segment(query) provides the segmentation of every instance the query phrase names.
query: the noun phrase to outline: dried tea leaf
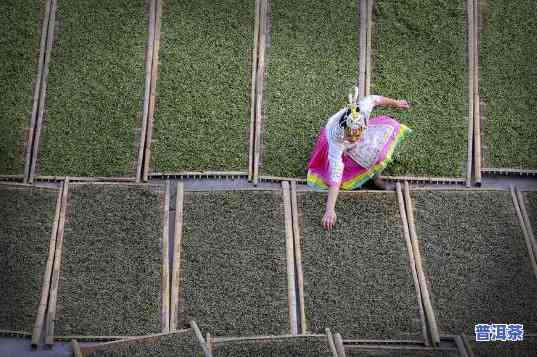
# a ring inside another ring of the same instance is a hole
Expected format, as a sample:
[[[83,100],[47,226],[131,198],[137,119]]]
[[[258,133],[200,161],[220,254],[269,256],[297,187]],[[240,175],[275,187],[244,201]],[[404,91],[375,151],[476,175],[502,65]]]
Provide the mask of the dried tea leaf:
[[[262,172],[269,175],[289,177],[302,177],[306,175],[308,159],[321,128],[330,116],[344,106],[348,91],[356,84],[358,65],[358,52],[359,18],[357,1],[344,2],[332,0],[327,1],[273,0],[271,4],[271,40],[269,52],[266,57],[268,74],[265,83],[264,102],[263,145]]]
[[[57,8],[54,46],[52,50],[48,76],[46,124],[43,131],[38,160],[39,173],[45,175],[102,176],[133,176],[138,153],[140,119],[144,89],[145,64],[144,59],[148,28],[148,19],[144,14],[144,0],[131,1],[127,0],[92,0],[88,1],[60,1]]]
[[[289,333],[288,301],[286,265],[286,252],[283,202],[281,192],[230,191],[232,192],[201,192],[185,194],[181,263],[181,274],[179,327],[184,326],[193,318],[199,321],[200,329],[216,336],[276,335]]]
[[[250,85],[255,13],[255,1],[229,0],[224,2],[179,0],[163,2],[162,25],[159,59],[158,99],[152,149],[152,164],[156,171],[205,170],[246,170],[248,163],[248,134],[250,118]]]
[[[0,4],[0,52],[2,63],[0,67],[0,105],[2,109],[0,116],[0,174],[9,175],[23,175],[25,160],[25,148],[27,137],[27,128],[29,127],[32,108],[33,88],[36,80],[39,54],[42,18],[44,17],[44,1],[26,0],[2,0]]]
[[[103,185],[70,186],[62,258],[62,265],[58,293],[55,335],[132,336],[160,332],[161,286],[162,255],[160,246],[162,237],[162,197],[146,188],[137,186]]]
[[[537,145],[537,134],[536,109],[534,103],[537,93],[535,62],[535,54],[537,50],[537,20],[534,15],[537,11],[536,1],[515,0],[507,3],[500,0],[488,0],[482,12],[482,20],[483,24],[480,35],[480,95],[486,106],[482,111],[485,118],[482,132],[485,161],[488,167],[501,167],[527,169],[537,169],[537,157],[534,150]]]
[[[9,188],[0,185],[0,272],[0,329],[4,330],[32,332],[40,301],[44,275],[47,262],[58,193],[57,190]]]
[[[315,193],[300,194],[298,198],[299,209],[304,215],[304,220],[301,228],[306,318],[309,330],[315,333],[322,333],[323,329],[328,327],[336,331],[345,331],[346,335],[356,338],[416,338],[421,336],[421,326],[419,318],[416,292],[411,272],[409,257],[405,243],[397,200],[395,193],[361,193],[340,194],[336,208],[338,220],[333,230],[331,240],[325,240],[325,232],[321,225],[326,195]]]
[[[390,97],[407,99],[413,108],[409,111],[397,110],[381,110],[375,113],[390,115],[410,127],[413,131],[412,137],[405,141],[397,155],[393,164],[388,167],[388,173],[396,175],[416,175],[458,177],[464,176],[467,163],[468,112],[466,20],[465,2],[442,0],[410,0],[406,1],[386,0],[379,0],[374,3],[374,22],[372,38],[372,58],[373,66],[371,82],[371,93]]]
[[[537,283],[530,264],[525,240],[509,192],[490,191],[486,192],[458,192],[420,191],[412,193],[416,208],[416,224],[420,247],[432,302],[440,332],[445,335],[460,334],[473,335],[475,324],[482,323],[522,323],[526,332],[537,331],[537,307],[534,302],[537,295]]]

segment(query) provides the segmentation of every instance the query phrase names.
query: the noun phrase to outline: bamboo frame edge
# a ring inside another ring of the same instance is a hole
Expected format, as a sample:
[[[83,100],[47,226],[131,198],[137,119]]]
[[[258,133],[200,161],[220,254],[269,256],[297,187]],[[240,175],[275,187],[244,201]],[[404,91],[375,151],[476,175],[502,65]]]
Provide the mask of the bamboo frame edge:
[[[432,304],[423,267],[416,230],[411,197],[408,183],[406,181],[404,187],[404,194],[407,218],[408,218],[408,225],[413,252],[416,263],[416,269],[420,286],[425,312],[425,314],[429,328],[429,332],[433,346],[439,345],[440,341],[440,337]]]
[[[37,120],[40,94],[43,77],[43,69],[44,69],[47,46],[48,31],[50,19],[50,13],[52,0],[47,0],[45,4],[45,10],[43,16],[41,31],[40,48],[40,52],[38,62],[38,70],[36,75],[33,98],[32,108],[29,131],[27,137],[24,171],[24,182],[26,183],[30,180],[30,176],[32,157],[35,135]]]
[[[30,166],[28,175],[25,180],[29,183],[32,183],[35,175],[38,154],[39,152],[40,140],[44,113],[45,109],[46,95],[48,83],[49,66],[54,39],[54,36],[56,24],[56,20],[57,0],[50,0],[51,6],[47,30],[47,42],[43,67],[38,108],[35,125],[35,129],[33,141],[32,152],[30,155]]]
[[[298,218],[299,217],[298,206],[298,200],[296,188],[296,182],[291,182],[291,207],[293,230],[293,238],[297,279],[299,297],[298,295],[298,305],[300,317],[300,333],[303,334],[307,333],[307,324],[305,312],[305,304],[304,285],[303,270],[301,248],[301,241],[300,226]]]
[[[418,311],[421,321],[422,334],[426,345],[428,346],[433,342],[428,327],[427,318],[425,314],[423,303],[423,298],[416,267],[416,260],[412,248],[408,218],[406,211],[407,210],[400,183],[396,183],[397,198],[403,229],[403,237],[404,237],[411,270],[412,277],[417,297]]]
[[[296,281],[295,272],[295,268],[293,236],[293,224],[290,187],[289,182],[285,181],[282,184],[282,197],[284,209],[285,234],[286,260],[287,289],[288,301],[289,327],[292,335],[298,335],[297,314],[297,304],[295,292]]]
[[[184,195],[184,187],[182,182],[178,182],[176,189],[176,201],[175,216],[174,245],[173,250],[172,273],[171,309],[170,314],[170,328],[173,332],[177,327],[177,318],[179,298],[180,273],[181,261],[182,230],[183,225]]]
[[[148,37],[146,46],[145,70],[144,91],[142,117],[142,128],[140,136],[138,151],[138,158],[136,176],[137,182],[142,181],[144,176],[143,173],[145,150],[147,135],[149,105],[149,101],[151,86],[151,74],[154,49],[153,47],[155,38],[154,34],[155,32],[156,0],[151,0],[150,3],[149,17],[148,32]]]
[[[36,346],[40,343],[46,316],[46,310],[48,303],[49,292],[50,292],[57,241],[57,237],[58,233],[60,216],[61,215],[64,186],[62,186],[58,192],[56,202],[56,206],[51,235],[49,242],[49,251],[42,283],[41,294],[41,299],[38,308],[37,315],[35,319],[31,342],[32,346]]]
[[[156,3],[154,38],[152,59],[151,66],[151,76],[150,89],[149,104],[147,124],[147,129],[145,141],[143,176],[142,180],[147,182],[150,171],[152,137],[154,125],[154,117],[156,109],[156,90],[158,75],[161,28],[162,4],[162,0],[154,0]]]
[[[54,255],[54,265],[52,274],[51,288],[49,296],[48,310],[46,318],[46,330],[45,343],[51,346],[54,342],[54,326],[56,315],[57,293],[58,295],[59,282],[61,271],[61,266],[63,243],[66,217],[69,189],[69,179],[67,178],[63,183],[61,204],[59,222],[56,240],[56,249]]]
[[[168,333],[170,330],[170,277],[169,266],[170,268],[169,259],[169,230],[171,189],[171,185],[169,181],[166,182],[166,192],[164,200],[164,211],[162,214],[162,221],[163,227],[161,245],[162,270],[161,283],[161,333]]]

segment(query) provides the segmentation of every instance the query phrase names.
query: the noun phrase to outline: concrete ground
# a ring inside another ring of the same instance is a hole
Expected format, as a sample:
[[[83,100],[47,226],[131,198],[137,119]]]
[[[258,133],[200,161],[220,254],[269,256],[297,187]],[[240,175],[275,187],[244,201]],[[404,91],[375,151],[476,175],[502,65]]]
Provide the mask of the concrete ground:
[[[5,337],[0,337],[0,357],[69,357],[73,354],[69,344],[61,343],[56,343],[52,349],[47,349],[33,350],[31,347],[31,342],[29,338]]]

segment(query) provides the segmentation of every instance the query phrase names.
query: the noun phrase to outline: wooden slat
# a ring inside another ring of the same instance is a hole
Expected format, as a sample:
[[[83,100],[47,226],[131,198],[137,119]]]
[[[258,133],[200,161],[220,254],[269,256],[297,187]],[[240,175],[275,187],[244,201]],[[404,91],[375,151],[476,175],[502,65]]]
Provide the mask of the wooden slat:
[[[23,182],[23,184],[25,180],[25,176],[23,175],[0,175],[0,181],[20,182]]]
[[[423,341],[419,340],[393,340],[365,339],[346,339],[342,342],[347,345],[356,344],[363,344],[386,345],[405,345],[417,347],[427,347]]]
[[[518,200],[520,209],[522,214],[528,235],[530,246],[531,244],[532,252],[529,253],[533,255],[533,259],[536,260],[537,256],[537,241],[535,237],[534,231],[526,207],[525,200],[523,195],[517,187],[515,187],[515,191],[517,195]]]
[[[338,356],[341,357],[346,357],[346,355],[344,347],[342,338],[340,334],[338,333],[337,332],[334,336],[335,344]]]
[[[54,336],[54,341],[72,341],[74,338],[80,342],[99,342],[103,341],[108,342],[113,342],[132,338],[134,336],[104,336],[84,335],[58,335]]]
[[[469,355],[463,340],[461,336],[455,336],[454,338],[460,357],[469,357]]]
[[[295,178],[285,177],[265,175],[263,176],[259,176],[258,179],[260,181],[273,181],[277,182],[284,181],[294,182],[306,184],[307,180],[304,178]]]
[[[177,324],[179,301],[180,270],[181,262],[181,248],[182,240],[183,218],[184,185],[181,181],[177,183],[175,206],[176,204],[175,219],[174,246],[173,249],[172,276],[171,306],[170,321],[170,327],[172,331],[177,330]]]
[[[249,172],[239,171],[179,171],[177,172],[171,172],[153,173],[149,174],[149,177],[166,176],[180,177],[183,176],[247,176]]]
[[[474,60],[474,69],[473,73],[474,77],[473,84],[473,91],[474,99],[473,103],[474,107],[474,155],[475,177],[475,181],[477,185],[481,185],[481,151],[480,108],[479,83],[479,45],[478,47],[479,39],[479,13],[478,0],[467,0],[472,1],[473,13],[473,22],[472,20],[474,38],[472,44],[474,48],[473,52]]]
[[[201,332],[198,326],[195,321],[191,321],[191,325],[194,331],[199,343],[203,350],[205,355],[205,357],[213,357],[212,353],[210,352]]]
[[[72,348],[74,356],[75,357],[83,357],[83,355],[81,351],[80,346],[77,340],[76,339],[72,341]]]
[[[136,183],[136,177],[105,177],[101,176],[89,177],[69,176],[70,181],[71,183],[80,182],[115,182]],[[66,176],[34,176],[32,181],[63,181]]]
[[[213,342],[216,344],[231,342],[260,341],[266,341],[290,339],[302,338],[315,337],[323,337],[326,335],[318,334],[305,334],[301,335],[274,335],[254,336],[232,337],[213,337]]]
[[[373,14],[374,0],[367,0],[367,10],[366,47],[365,56],[366,62],[365,85],[364,95],[366,96],[370,94],[371,78],[372,70],[371,66],[372,48],[372,22]]]
[[[426,317],[429,328],[430,337],[433,345],[436,346],[440,343],[440,338],[434,312],[432,306],[423,267],[415,225],[413,210],[410,194],[409,186],[407,182],[404,183],[404,195],[409,228],[410,238],[412,243],[412,247],[415,260],[419,283]]]
[[[254,186],[251,184],[243,184],[245,185],[215,186],[209,186],[191,187],[185,185],[185,192],[213,192],[226,191],[230,192],[235,191],[258,191],[262,192],[281,191],[281,187],[266,187]]]
[[[365,94],[366,61],[367,35],[366,33],[367,29],[367,0],[359,0],[360,4],[360,21],[359,44],[359,62],[358,85],[358,90],[360,100]]]
[[[473,0],[466,0],[467,23],[468,39],[468,142],[468,149],[467,178],[466,185],[469,186],[472,174],[472,165],[474,157],[474,79],[474,67],[475,63],[474,50],[474,37],[475,39],[473,21],[474,20],[473,13]]]
[[[458,351],[454,348],[444,348],[422,347],[416,347],[412,346],[379,344],[380,345],[357,345],[347,346],[347,349],[352,350],[363,350],[372,351],[372,350],[380,352],[397,351],[403,351],[422,352],[429,351],[429,352],[452,351]],[[396,354],[393,356],[397,356]]]
[[[16,337],[22,337],[24,338],[31,337],[33,336],[29,333],[24,331],[4,330],[0,330],[0,336],[4,336],[9,337],[13,336]]]
[[[295,293],[295,273],[293,235],[292,213],[290,195],[289,182],[285,181],[282,184],[285,223],[286,241],[287,263],[288,298],[290,330],[292,335],[298,335],[297,316],[297,305]]]
[[[405,206],[403,195],[400,182],[396,183],[396,189],[400,213],[402,222],[403,230],[403,234],[407,248],[408,255],[410,262],[411,270],[415,288],[418,299],[419,314],[420,314],[423,337],[425,342],[428,347],[431,343],[430,335],[427,329],[426,316],[425,318],[422,296],[421,289],[419,283],[416,267],[416,261],[413,253],[409,230],[409,226]]]
[[[480,192],[501,191],[508,191],[508,189],[501,187],[490,187],[484,188],[474,187],[446,186],[438,185],[440,186],[428,187],[412,187],[411,190],[414,191],[449,191],[472,192]]]
[[[263,105],[263,93],[265,70],[265,60],[267,29],[268,0],[261,0],[260,19],[258,56],[257,79],[256,87],[255,124],[254,151],[253,171],[252,180],[254,184],[257,184],[258,180],[261,149],[261,135],[262,127]]]
[[[143,104],[142,121],[142,125],[139,146],[138,155],[137,172],[136,176],[137,182],[142,181],[143,177],[142,169],[144,160],[145,148],[146,145],[149,107],[149,103],[151,84],[151,80],[154,42],[156,5],[156,0],[150,0],[149,20],[148,37],[146,50],[145,67],[145,88]]]
[[[258,55],[259,29],[259,21],[261,5],[262,0],[256,0],[256,9],[254,27],[254,43],[252,57],[252,73],[251,77],[250,118],[249,141],[249,162],[248,179],[250,182],[253,178],[253,173],[255,140],[256,99],[257,87],[257,75]]]
[[[305,311],[304,282],[301,249],[301,241],[299,221],[298,204],[296,188],[296,182],[291,182],[291,203],[292,213],[293,235],[295,259],[298,286],[299,300],[300,326],[301,326],[300,333],[303,334],[307,333],[307,328]]]
[[[49,247],[49,253],[43,278],[43,281],[41,298],[33,330],[31,344],[35,347],[40,343],[45,319],[45,313],[47,307],[53,268],[59,222],[62,203],[63,191],[63,185],[58,194],[57,200]]]
[[[154,116],[156,105],[156,87],[158,75],[160,39],[161,29],[162,0],[155,0],[156,2],[155,29],[153,49],[153,57],[151,65],[151,80],[150,89],[149,106],[147,126],[146,141],[144,158],[143,181],[147,181],[150,169],[152,136],[154,123]]]
[[[54,342],[54,327],[56,311],[58,287],[60,274],[64,234],[66,215],[68,194],[69,182],[69,178],[66,178],[63,184],[59,222],[57,233],[54,260],[54,266],[52,275],[52,279],[46,323],[46,334],[45,343],[51,346]]]
[[[164,334],[170,331],[170,278],[169,269],[170,265],[169,258],[169,210],[170,204],[171,186],[169,181],[166,182],[166,191],[163,216],[163,232],[161,245],[162,253],[162,266],[161,289],[162,293],[161,300],[161,330]]]
[[[533,271],[537,279],[537,261],[534,252],[533,246],[532,246],[530,234],[523,215],[521,207],[523,206],[523,201],[518,198],[513,186],[511,189],[511,194],[514,207],[519,220],[519,223],[523,233],[528,251],[529,258]]]
[[[45,4],[45,10],[43,19],[41,32],[40,51],[38,63],[38,70],[35,82],[31,117],[26,148],[26,152],[24,174],[24,183],[28,182],[30,178],[30,173],[32,158],[33,146],[39,144],[34,141],[34,136],[38,113],[38,107],[41,90],[43,69],[45,60],[45,55],[47,42],[48,26],[50,20],[51,0],[47,0]]]
[[[208,332],[206,335],[206,341],[208,350],[212,353],[213,351],[213,343],[211,334]]]
[[[481,172],[487,174],[508,175],[534,176],[537,176],[537,170],[523,169],[501,168],[483,168],[482,167]]]
[[[34,136],[29,174],[26,180],[31,184],[35,175],[36,165],[39,148],[40,138],[45,107],[45,102],[48,78],[49,70],[49,66],[54,36],[56,11],[57,5],[57,0],[51,0],[50,18],[48,23],[47,38],[47,43],[45,55],[45,60],[43,67],[42,82],[40,86],[40,95]]]
[[[70,186],[112,186],[129,187],[133,187],[158,188],[158,189],[162,188],[162,183],[149,183],[141,184],[134,182],[128,182],[124,183],[120,182],[114,182],[94,181],[85,182],[81,181],[72,182],[70,179]]]
[[[327,340],[328,345],[333,357],[339,357],[337,351],[334,339],[330,329],[328,328],[325,329]]]
[[[465,348],[469,356],[470,357],[475,357],[475,354],[474,354],[468,339],[466,335],[462,335],[461,337],[464,343]]]
[[[39,185],[33,184],[26,184],[21,182],[5,181],[0,181],[0,186],[6,186],[16,188],[37,188],[50,189],[54,189],[56,188],[47,187]]]
[[[108,336],[107,339],[116,338],[116,341],[110,341],[102,343],[85,346],[80,346],[82,353],[90,353],[98,351],[102,351],[111,350],[116,346],[121,345],[128,343],[138,342],[143,341],[152,341],[164,336],[184,333],[189,331],[191,329],[185,329],[177,331],[170,333],[163,333],[153,334],[142,336],[116,336],[114,337]],[[76,339],[78,340],[85,339],[92,336],[75,336],[71,339]],[[60,339],[60,335],[56,338]]]
[[[409,176],[382,176],[380,177],[388,181],[403,182],[407,181],[409,182],[432,183],[444,183],[463,184],[467,183],[465,178],[460,178],[454,177],[456,178],[444,177],[431,177]]]

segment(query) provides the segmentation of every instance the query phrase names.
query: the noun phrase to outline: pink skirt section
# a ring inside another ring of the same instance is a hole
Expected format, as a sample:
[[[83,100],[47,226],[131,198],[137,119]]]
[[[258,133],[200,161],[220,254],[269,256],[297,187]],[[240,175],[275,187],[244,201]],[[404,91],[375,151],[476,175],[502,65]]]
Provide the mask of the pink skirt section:
[[[362,166],[345,153],[343,155],[344,170],[342,180],[340,187],[343,190],[350,190],[358,188],[374,176],[382,172],[387,165],[393,160],[393,154],[398,145],[411,133],[411,130],[406,126],[387,116],[379,116],[369,120],[367,130],[371,130],[379,129],[391,131],[391,133],[384,139],[376,144],[378,153],[374,163],[368,168]],[[328,157],[328,143],[326,135],[326,129],[322,128],[318,139],[311,156],[308,166],[307,182],[309,186],[319,190],[326,190],[331,184]]]

